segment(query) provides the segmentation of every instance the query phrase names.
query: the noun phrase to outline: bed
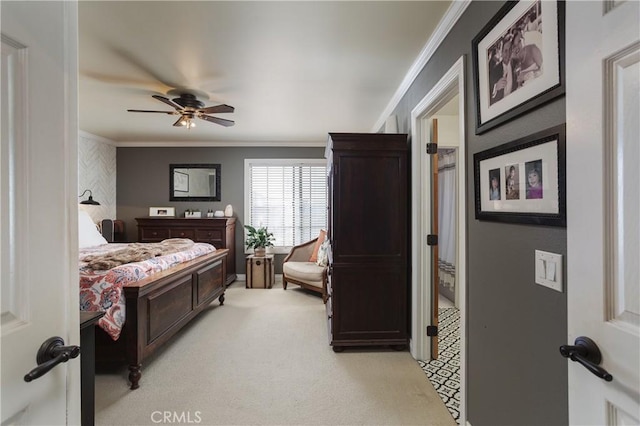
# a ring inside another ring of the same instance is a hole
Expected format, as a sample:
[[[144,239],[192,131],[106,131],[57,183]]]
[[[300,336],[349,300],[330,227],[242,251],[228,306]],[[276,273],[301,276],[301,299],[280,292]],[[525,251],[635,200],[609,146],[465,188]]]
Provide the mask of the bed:
[[[127,363],[129,370],[130,389],[138,389],[142,373],[142,362],[157,349],[167,342],[183,327],[217,298],[222,306],[224,302],[227,249],[216,249],[212,245],[185,240],[167,240],[164,251],[157,252],[159,244],[108,244],[98,232],[92,220],[85,212],[79,212],[80,254],[80,309],[87,311],[104,311],[105,315],[100,319],[96,328],[96,365],[103,366]],[[138,260],[135,255],[146,250],[152,250],[154,255],[144,260],[125,262],[130,259]],[[115,266],[104,270],[108,266]]]

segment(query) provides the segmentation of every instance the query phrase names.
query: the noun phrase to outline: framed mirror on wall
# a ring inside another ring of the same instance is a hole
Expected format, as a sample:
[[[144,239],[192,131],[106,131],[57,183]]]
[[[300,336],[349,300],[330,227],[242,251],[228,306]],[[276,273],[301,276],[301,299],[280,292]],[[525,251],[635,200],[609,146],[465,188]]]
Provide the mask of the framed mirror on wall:
[[[170,201],[221,201],[221,164],[170,164]]]

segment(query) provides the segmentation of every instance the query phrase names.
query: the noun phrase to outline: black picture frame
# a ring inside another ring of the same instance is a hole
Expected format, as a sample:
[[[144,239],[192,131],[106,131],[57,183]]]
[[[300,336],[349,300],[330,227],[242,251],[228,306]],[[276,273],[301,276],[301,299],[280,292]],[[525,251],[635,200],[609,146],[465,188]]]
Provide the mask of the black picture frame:
[[[526,137],[474,154],[475,217],[479,220],[526,224],[566,227],[566,127],[565,124],[549,128]],[[493,191],[497,180],[498,192]]]
[[[565,93],[565,1],[521,0],[507,2],[472,41],[472,51],[476,109],[476,134],[481,134],[554,99]],[[503,62],[503,54],[512,56],[512,45],[518,46],[513,59],[508,61],[510,71]],[[504,80],[506,87],[499,89],[501,80]]]
[[[170,164],[169,174],[170,178],[169,187],[169,201],[221,201],[221,164]]]

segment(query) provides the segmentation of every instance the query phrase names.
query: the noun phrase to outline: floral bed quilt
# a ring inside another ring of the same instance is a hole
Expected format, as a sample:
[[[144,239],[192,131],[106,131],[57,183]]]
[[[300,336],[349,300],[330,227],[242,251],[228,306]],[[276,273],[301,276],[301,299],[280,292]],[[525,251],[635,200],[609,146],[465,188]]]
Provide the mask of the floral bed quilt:
[[[80,309],[86,311],[104,311],[105,315],[99,320],[98,325],[106,331],[113,340],[117,340],[120,334],[125,321],[125,300],[122,290],[123,286],[143,279],[155,273],[163,271],[184,262],[215,251],[215,247],[205,243],[196,243],[188,250],[156,257],[143,261],[121,265],[109,270],[92,270],[82,259],[90,255],[101,255],[125,248],[128,244],[116,243],[110,243],[81,249],[79,258],[80,286]]]

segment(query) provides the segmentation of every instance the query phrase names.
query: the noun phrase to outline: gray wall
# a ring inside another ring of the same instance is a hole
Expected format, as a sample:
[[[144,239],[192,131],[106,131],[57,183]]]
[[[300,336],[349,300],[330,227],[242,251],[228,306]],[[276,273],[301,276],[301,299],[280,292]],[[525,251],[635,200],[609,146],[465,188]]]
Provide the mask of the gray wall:
[[[410,112],[460,56],[465,55],[466,65],[467,192],[468,251],[467,316],[467,417],[472,426],[523,425],[568,425],[567,374],[567,361],[559,355],[558,347],[566,342],[567,324],[566,293],[560,293],[534,284],[534,250],[539,249],[566,255],[566,230],[562,228],[482,222],[474,218],[473,167],[473,154],[565,122],[565,102],[562,98],[491,130],[480,136],[475,135],[471,41],[503,4],[499,2],[472,2],[464,14],[404,97],[394,113],[398,116],[399,131],[410,133]],[[245,273],[242,237],[244,158],[307,158],[322,157],[324,149],[257,148],[117,148],[117,195],[118,217],[126,221],[129,238],[134,241],[137,236],[134,217],[147,215],[149,206],[174,206],[180,215],[186,208],[223,209],[226,204],[232,204],[239,219],[236,241],[238,273]],[[218,203],[169,203],[169,163],[189,163],[194,162],[222,163],[222,201]]]
[[[163,148],[134,148],[118,147],[117,152],[117,218],[125,221],[127,241],[137,241],[137,228],[135,218],[148,216],[149,206],[161,206],[176,207],[176,216],[183,217],[186,209],[199,209],[203,212],[210,210],[224,210],[226,205],[232,204],[236,218],[236,273],[245,274],[245,261],[243,233],[244,219],[244,159],[249,158],[324,158],[324,148],[320,147],[313,148],[209,147]],[[173,163],[221,163],[221,202],[169,202],[169,165]],[[281,274],[281,266],[284,255],[276,255],[276,272]]]
[[[475,105],[471,49],[472,39],[502,6],[503,2],[472,2],[452,31],[420,74],[395,111],[399,122],[399,131],[410,133],[410,112],[460,56],[465,55],[467,178],[468,265],[467,302],[467,394],[468,420],[473,426],[520,425],[568,425],[567,361],[559,355],[558,347],[565,343],[567,330],[567,296],[534,283],[534,250],[538,249],[566,255],[566,229],[538,226],[502,224],[476,220],[474,211],[473,154],[565,122],[565,104],[564,97],[480,135],[475,135]]]

